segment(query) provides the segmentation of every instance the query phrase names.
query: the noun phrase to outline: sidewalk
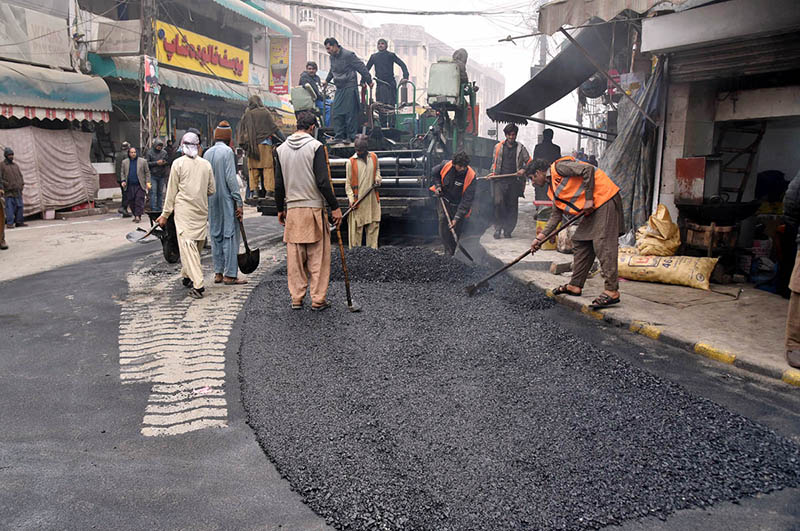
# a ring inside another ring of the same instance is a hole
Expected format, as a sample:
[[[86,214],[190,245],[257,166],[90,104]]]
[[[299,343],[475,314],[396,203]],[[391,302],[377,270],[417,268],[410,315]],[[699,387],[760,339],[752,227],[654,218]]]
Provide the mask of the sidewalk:
[[[555,297],[558,302],[592,317],[646,336],[740,368],[800,387],[800,370],[789,368],[784,357],[784,338],[788,301],[776,295],[755,288],[750,284],[712,285],[713,292],[686,287],[620,279],[621,302],[618,306],[599,311],[590,310],[587,305],[603,291],[603,279],[599,273],[588,280],[580,297],[562,295]],[[490,229],[479,240],[488,254],[506,263],[523,253],[535,236],[534,208],[530,201],[533,191],[528,187],[525,199],[521,199],[519,222],[512,238],[495,240]],[[545,289],[552,298],[550,290],[569,281],[570,272],[555,276],[548,271],[551,263],[572,262],[572,256],[552,251],[540,251],[509,270],[511,276],[531,288]],[[744,290],[738,298],[734,299],[740,288]]]

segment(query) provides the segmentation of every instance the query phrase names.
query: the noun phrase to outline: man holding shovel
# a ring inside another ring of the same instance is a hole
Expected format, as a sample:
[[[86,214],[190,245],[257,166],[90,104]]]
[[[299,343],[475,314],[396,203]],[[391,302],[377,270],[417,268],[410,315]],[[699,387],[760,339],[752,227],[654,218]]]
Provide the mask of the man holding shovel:
[[[452,232],[460,238],[470,214],[476,188],[473,184],[477,173],[469,166],[470,160],[469,156],[463,151],[455,154],[452,160],[444,162],[433,168],[431,172],[431,180],[433,184],[430,189],[435,195],[441,199],[439,210],[439,235],[447,252],[452,256],[455,252],[457,243]]]
[[[368,191],[375,185],[380,186],[381,182],[380,171],[377,154],[368,151],[368,137],[364,135],[357,135],[354,143],[356,151],[350,158],[346,167],[346,175],[345,188],[351,209],[363,194],[370,193],[355,208],[349,216],[348,222],[349,248],[361,246],[364,233],[366,233],[366,245],[377,250],[381,215],[380,200],[378,190]]]
[[[285,227],[284,240],[287,246],[287,274],[292,310],[302,310],[306,291],[310,291],[313,311],[321,311],[330,307],[327,297],[330,276],[331,256],[329,227],[326,214],[326,206],[330,208],[334,224],[338,227],[342,220],[342,213],[329,182],[325,148],[312,136],[317,120],[311,112],[300,112],[297,121],[297,130],[277,150],[275,197],[279,222]]]
[[[213,170],[216,192],[208,198],[210,230],[215,284],[235,285],[246,284],[246,280],[238,279],[238,266],[237,255],[239,248],[239,232],[237,220],[241,220],[243,215],[243,203],[239,190],[236,169],[235,156],[231,147],[232,130],[228,121],[221,121],[214,131],[215,144],[204,152],[203,156],[211,165]]]
[[[585,162],[576,161],[573,157],[563,157],[550,164],[542,159],[535,159],[525,167],[525,172],[535,186],[547,186],[547,194],[554,204],[553,211],[546,226],[531,244],[531,251],[536,252],[544,242],[547,234],[554,230],[562,220],[564,214],[577,215],[582,213],[583,217],[573,237],[574,253],[573,274],[570,282],[554,289],[553,294],[579,296],[595,258],[599,259],[605,283],[605,291],[592,302],[591,308],[596,309],[604,308],[620,302],[618,278],[618,238],[624,223],[621,198],[618,187],[605,172]]]

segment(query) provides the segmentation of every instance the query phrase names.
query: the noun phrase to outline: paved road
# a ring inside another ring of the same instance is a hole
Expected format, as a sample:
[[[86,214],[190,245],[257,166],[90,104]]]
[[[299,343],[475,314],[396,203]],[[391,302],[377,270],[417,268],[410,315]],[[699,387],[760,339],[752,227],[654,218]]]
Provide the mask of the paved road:
[[[221,288],[190,309],[181,291],[174,266],[166,267],[156,245],[134,245],[109,256],[0,284],[0,329],[3,334],[0,361],[0,408],[3,426],[0,435],[0,529],[143,529],[324,529],[324,522],[311,512],[288,487],[259,448],[249,427],[244,423],[238,385],[236,307],[242,296],[224,299],[233,305],[226,309],[213,302],[215,294],[222,300]],[[148,373],[140,365],[138,379],[135,375],[126,338],[135,337],[134,327],[155,338],[160,329],[154,321],[177,333],[162,340],[159,368]],[[183,349],[186,338],[201,340],[211,349],[198,359],[201,379],[186,378],[193,369],[181,366],[196,342]],[[248,219],[248,235],[275,234],[277,227],[273,219]],[[145,296],[147,262],[161,266],[151,278],[163,290],[159,296]],[[269,260],[273,249],[265,249],[264,261]],[[164,311],[159,318],[147,306]]]
[[[259,448],[241,410],[237,373],[238,311],[247,290],[225,292],[218,288],[199,304],[191,305],[183,296],[175,268],[164,265],[155,247],[133,245],[107,256],[0,283],[0,353],[0,420],[0,528],[23,529],[151,528],[324,529],[324,522],[307,508],[280,477]],[[748,375],[720,371],[711,362],[622,331],[607,329],[558,307],[553,311],[579,335],[595,340],[635,364],[679,382],[694,393],[702,395],[800,442],[800,396],[796,390]],[[735,504],[720,504],[707,511],[682,511],[666,521],[629,522],[624,529],[797,529],[800,518],[800,493],[796,488]],[[275,234],[278,228],[273,219],[249,218],[247,234]],[[265,263],[281,248],[263,246]],[[155,284],[162,290],[157,298],[147,286]]]

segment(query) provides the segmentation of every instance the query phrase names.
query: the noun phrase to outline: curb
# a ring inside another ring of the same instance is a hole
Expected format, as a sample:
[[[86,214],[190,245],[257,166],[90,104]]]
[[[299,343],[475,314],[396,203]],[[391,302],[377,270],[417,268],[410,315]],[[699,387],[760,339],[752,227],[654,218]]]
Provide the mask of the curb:
[[[659,341],[718,362],[734,366],[740,369],[773,379],[779,380],[793,386],[800,387],[800,369],[790,368],[783,370],[762,366],[740,358],[733,352],[718,348],[702,341],[692,342],[680,337],[666,333],[660,328],[645,321],[621,319],[592,309],[578,300],[564,295],[554,295],[550,289],[545,289],[540,287],[532,281],[521,281],[530,289],[543,290],[547,296],[558,303],[597,320],[601,320],[620,328],[627,328],[630,332],[642,335],[655,341]],[[520,281],[513,273],[511,277]]]

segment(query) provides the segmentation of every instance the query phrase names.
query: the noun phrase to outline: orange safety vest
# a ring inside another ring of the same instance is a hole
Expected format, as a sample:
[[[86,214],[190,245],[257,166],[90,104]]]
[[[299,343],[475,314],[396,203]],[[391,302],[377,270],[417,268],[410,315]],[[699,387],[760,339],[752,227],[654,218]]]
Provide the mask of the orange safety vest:
[[[495,145],[494,154],[491,170],[492,174],[496,173],[497,169],[497,163],[503,145],[505,141],[502,141]],[[527,163],[530,163],[532,161],[532,157],[529,157]]]
[[[358,180],[358,157],[351,157],[351,172],[350,183],[354,196],[354,202],[358,200],[359,195],[358,194],[359,187]],[[373,163],[373,182],[376,177],[378,168],[378,160],[377,155],[373,152],[369,152]],[[376,188],[373,193],[374,193],[378,202],[380,202],[379,192]]]
[[[464,183],[462,187],[461,194],[462,196],[467,189],[473,182],[476,176],[476,172],[468,165],[466,175]],[[453,165],[452,160],[444,164],[440,172],[440,176],[442,183],[447,173],[452,169]],[[433,185],[429,188],[431,191],[435,191],[435,185]],[[465,216],[465,217],[469,217],[471,213],[471,209]]]
[[[554,161],[550,168],[551,182],[547,190],[548,197],[553,200],[556,207],[569,214],[578,214],[567,202],[572,203],[579,211],[584,208],[586,200],[584,181],[579,177],[565,177],[559,174],[556,169],[557,163],[564,161],[571,161],[589,165],[587,162],[576,161],[574,157],[566,156]],[[594,207],[597,208],[611,199],[621,190],[608,176],[603,170],[595,167],[594,178],[594,188],[593,195]]]

